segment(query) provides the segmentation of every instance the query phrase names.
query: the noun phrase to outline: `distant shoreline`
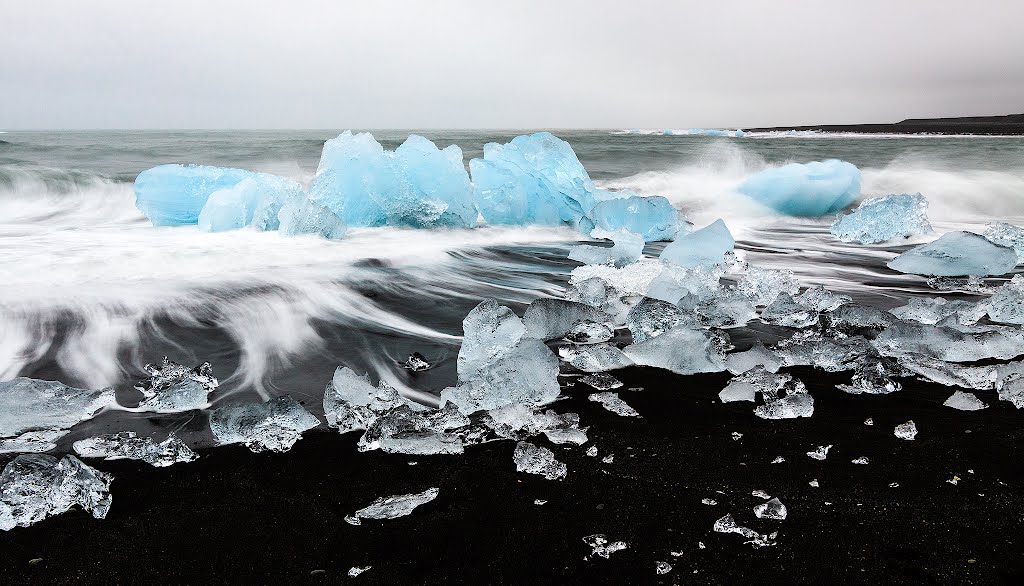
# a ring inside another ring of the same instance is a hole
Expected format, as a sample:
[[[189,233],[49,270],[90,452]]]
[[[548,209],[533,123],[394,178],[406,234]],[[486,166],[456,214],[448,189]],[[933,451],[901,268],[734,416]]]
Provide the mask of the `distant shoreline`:
[[[1013,135],[1024,135],[1024,113],[1015,115],[922,119],[907,119],[896,123],[884,124],[813,125],[752,128],[744,128],[748,132],[768,132],[805,131],[905,134],[918,134],[922,133],[941,134]]]

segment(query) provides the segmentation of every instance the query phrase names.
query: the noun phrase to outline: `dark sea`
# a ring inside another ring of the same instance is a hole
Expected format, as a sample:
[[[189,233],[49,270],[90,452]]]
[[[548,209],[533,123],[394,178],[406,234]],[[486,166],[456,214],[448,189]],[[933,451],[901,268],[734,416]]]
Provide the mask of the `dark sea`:
[[[114,385],[122,405],[133,405],[141,397],[132,384],[145,376],[142,367],[166,357],[189,366],[209,360],[222,385],[213,396],[214,406],[288,394],[320,416],[323,391],[338,364],[387,380],[407,394],[433,395],[453,384],[464,316],[484,298],[492,297],[520,312],[532,299],[561,295],[569,272],[580,264],[566,259],[568,249],[582,238],[569,228],[482,226],[472,230],[354,229],[340,242],[247,230],[206,234],[193,227],[154,227],[134,206],[133,182],[139,171],[168,162],[238,167],[288,176],[308,185],[315,173],[323,143],[340,131],[201,131],[11,131],[0,134],[0,381],[23,375],[88,388]],[[749,174],[786,163],[839,158],[857,165],[863,173],[862,197],[919,192],[930,202],[929,216],[937,233],[953,230],[982,231],[990,221],[1024,224],[1024,138],[1003,137],[764,133],[731,138],[601,130],[552,131],[570,144],[598,186],[668,197],[698,227],[722,217],[736,238],[738,257],[758,266],[792,269],[803,285],[820,285],[882,308],[896,307],[915,295],[936,295],[921,278],[886,269],[885,262],[921,239],[895,245],[863,246],[837,242],[827,231],[833,218],[801,219],[769,214],[735,191]],[[106,412],[62,440],[67,443],[103,431],[175,432],[199,446],[210,441],[205,420],[193,414],[145,415],[128,410]],[[459,144],[468,160],[480,156],[485,142],[504,142],[525,131],[463,131],[415,130],[440,145]],[[371,131],[386,149],[397,147],[412,131]],[[416,351],[436,367],[412,374],[398,365]],[[654,244],[646,252],[656,255],[662,245]]]

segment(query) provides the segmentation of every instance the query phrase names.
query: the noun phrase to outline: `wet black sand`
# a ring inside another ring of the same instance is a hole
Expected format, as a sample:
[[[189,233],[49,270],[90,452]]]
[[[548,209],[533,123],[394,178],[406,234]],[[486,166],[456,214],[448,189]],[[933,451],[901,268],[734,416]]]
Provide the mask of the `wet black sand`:
[[[355,451],[356,434],[310,433],[287,454],[254,454],[235,446],[205,451],[198,462],[158,470],[136,462],[90,462],[115,475],[113,508],[105,521],[75,512],[0,534],[0,574],[4,583],[288,583],[351,582],[366,584],[767,583],[1019,583],[1024,581],[1024,466],[1017,450],[1024,438],[1021,413],[987,392],[979,395],[993,406],[980,412],[960,412],[941,406],[951,389],[907,381],[902,392],[886,396],[849,396],[831,387],[849,377],[794,368],[816,397],[814,418],[771,422],[753,417],[750,403],[717,404],[716,396],[729,375],[679,377],[650,369],[632,368],[616,373],[629,387],[644,386],[644,391],[620,393],[644,418],[621,418],[586,400],[589,388],[577,383],[555,409],[579,412],[601,454],[596,459],[585,456],[583,448],[552,447],[569,468],[568,479],[560,482],[515,472],[509,440],[470,448],[463,457],[415,457]],[[439,486],[441,495],[406,518],[351,526],[342,518],[379,496],[419,491]],[[712,523],[726,513],[762,533],[779,530],[778,546],[754,550],[739,536],[712,533]],[[762,500],[749,494],[757,488],[779,497],[790,509],[785,522],[756,520],[751,508]],[[580,539],[597,532],[630,545],[607,559],[583,560],[591,552]],[[893,426],[912,418],[920,429],[916,442],[894,438]],[[822,444],[834,445],[826,461],[811,460],[804,453]],[[351,565],[373,567],[355,579],[345,577]],[[667,576],[654,574],[659,559],[675,566]],[[866,467],[849,462],[860,455],[871,459]],[[610,451],[616,457],[610,465],[599,462]],[[701,498],[715,498],[717,506],[701,505]],[[787,458],[784,464],[769,464],[779,454]]]

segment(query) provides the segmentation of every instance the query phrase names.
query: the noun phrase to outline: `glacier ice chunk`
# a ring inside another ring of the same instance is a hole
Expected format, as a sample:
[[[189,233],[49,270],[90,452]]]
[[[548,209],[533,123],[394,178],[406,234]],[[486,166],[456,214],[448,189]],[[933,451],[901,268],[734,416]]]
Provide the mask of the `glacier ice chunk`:
[[[594,184],[569,144],[548,132],[534,134],[518,136],[505,144],[489,143],[484,146],[483,157],[472,159],[469,164],[476,202],[483,217],[489,224],[512,225],[533,224],[556,225],[566,224],[577,227],[595,205]],[[594,227],[588,219],[587,226]]]
[[[718,533],[736,533],[747,539],[744,543],[749,544],[756,549],[762,547],[775,545],[776,532],[768,535],[763,535],[749,528],[738,525],[735,521],[731,514],[727,514],[714,522],[713,530]]]
[[[113,388],[90,390],[73,388],[58,382],[19,377],[8,381],[0,382],[0,438],[10,438],[31,431],[65,430],[82,421],[88,420],[104,408],[116,406]]]
[[[623,387],[623,383],[614,377],[605,373],[593,373],[580,377],[579,381],[597,390],[604,391]]]
[[[8,531],[18,526],[27,527],[50,516],[58,515],[78,506],[91,513],[94,518],[101,519],[105,518],[113,500],[108,490],[113,476],[89,467],[73,456],[67,455],[60,459],[44,454],[24,454],[18,456],[7,464],[0,475],[0,530]]]
[[[180,462],[191,462],[199,457],[190,447],[173,435],[158,443],[149,437],[141,438],[134,432],[129,431],[92,437],[74,442],[73,448],[79,456],[90,458],[102,458],[106,460],[129,459],[143,461],[155,467],[165,467]]]
[[[170,164],[155,167],[141,172],[135,180],[136,207],[156,226],[196,225],[201,211],[213,193],[223,189],[232,188],[245,179],[254,177],[255,173],[242,169],[207,166]]]
[[[974,394],[957,390],[942,404],[952,408],[965,411],[972,411],[984,409],[989,406],[979,399]]]
[[[871,342],[882,356],[897,357],[908,354],[918,354],[950,362],[970,362],[994,358],[1009,360],[1024,354],[1024,331],[1018,328],[1003,326],[967,326],[951,323],[946,321],[933,325],[899,321],[889,326]]]
[[[626,317],[626,324],[631,333],[633,342],[637,343],[659,336],[684,321],[693,322],[692,318],[685,317],[682,311],[674,304],[664,301],[645,297],[630,310]]]
[[[1002,275],[1012,270],[1018,262],[1017,255],[1014,249],[996,244],[977,234],[962,231],[946,233],[931,243],[918,246],[901,254],[888,263],[888,267],[898,272],[929,276],[983,276]]]
[[[894,435],[900,439],[909,440],[914,440],[918,432],[915,423],[911,420],[898,425],[894,428]]]
[[[1024,263],[1024,228],[1002,222],[995,222],[987,225],[983,234],[985,238],[996,244],[1013,248],[1018,256],[1018,264]]]
[[[605,409],[621,416],[628,417],[640,417],[639,413],[618,396],[618,394],[613,392],[592,393],[589,397],[590,401],[601,403]]]
[[[295,400],[286,396],[281,396],[262,403],[253,403],[221,407],[213,411],[210,417],[210,426],[215,438],[220,445],[242,443],[252,451],[257,453],[266,450],[277,452],[287,451],[300,439],[303,432],[319,425],[319,420],[307,411]]]
[[[738,284],[738,290],[744,295],[756,306],[768,306],[775,300],[779,293],[787,293],[792,296],[798,294],[800,286],[794,275],[793,271],[788,269],[768,269],[751,265],[747,267],[746,273]]]
[[[762,311],[760,317],[761,321],[768,324],[796,328],[800,329],[809,327],[819,323],[819,313],[816,309],[797,303],[790,294],[781,291],[770,305]]]
[[[1000,400],[1011,402],[1016,408],[1020,409],[1024,408],[1024,363],[1018,362],[997,367],[995,385]]]
[[[201,230],[208,232],[217,232],[238,229],[250,226],[260,231],[270,231],[279,229],[279,213],[283,205],[291,198],[304,196],[300,183],[285,178],[263,173],[255,173],[232,186],[223,188],[211,193],[198,216],[198,225]]]
[[[755,506],[753,510],[758,519],[768,519],[781,521],[786,519],[788,512],[786,506],[777,498],[773,498],[768,501]]]
[[[729,346],[727,335],[721,332],[694,329],[685,325],[679,325],[658,336],[627,346],[623,351],[626,356],[639,365],[663,368],[682,375],[710,372],[719,372],[725,369],[725,353]]]
[[[414,134],[394,151],[387,151],[368,133],[354,134],[346,131],[325,143],[316,175],[308,192],[308,200],[329,209],[348,226],[463,227],[471,227],[476,223],[477,214],[469,179],[464,167],[462,150],[454,144],[440,151],[432,141]]]
[[[665,247],[660,256],[663,261],[667,261],[684,268],[690,268],[701,266],[707,268],[726,262],[726,254],[733,250],[735,243],[734,239],[724,222],[719,219],[711,224],[688,234],[681,236]]]
[[[624,352],[608,342],[599,344],[566,346],[559,348],[559,357],[575,368],[584,372],[593,373],[603,372],[631,366],[633,362]]]
[[[867,199],[849,214],[838,216],[831,226],[831,235],[844,242],[857,242],[863,244],[874,244],[888,241],[900,237],[908,238],[912,236],[929,234],[933,231],[927,217],[928,201],[920,194],[912,194],[890,195]]]
[[[324,392],[323,403],[324,414],[329,426],[337,428],[341,434],[360,429],[365,430],[380,416],[387,412],[407,403],[395,389],[382,379],[376,388],[370,383],[367,375],[358,375],[348,367],[339,366]]]
[[[889,312],[903,320],[914,321],[925,324],[936,324],[955,314],[959,323],[966,325],[975,323],[983,317],[988,309],[988,304],[974,303],[958,300],[950,301],[941,297],[932,298],[911,298],[906,305],[890,309]]]
[[[546,448],[537,446],[520,440],[515,447],[513,458],[518,472],[525,472],[544,476],[547,480],[563,480],[567,473],[566,465],[556,460],[552,451]]]
[[[439,493],[439,488],[434,487],[419,493],[404,494],[378,498],[369,505],[354,512],[352,516],[345,519],[351,524],[360,525],[362,519],[387,520],[410,515],[415,509],[436,499]]]
[[[623,541],[609,542],[605,534],[595,534],[581,538],[592,550],[591,555],[597,555],[603,558],[608,559],[611,554],[628,548],[628,544]]]
[[[418,455],[449,454],[461,454],[464,450],[463,438],[456,430],[470,426],[470,420],[452,403],[446,403],[438,410],[415,410],[409,405],[402,405],[385,413],[374,419],[358,442],[359,452],[379,449],[385,452]]]
[[[526,329],[526,337],[544,340],[551,340],[565,337],[578,325],[585,322],[605,323],[613,319],[608,314],[596,308],[585,304],[567,300],[551,298],[541,298],[531,302],[524,312],[522,321]],[[502,311],[503,319],[511,319]]]
[[[577,323],[565,334],[564,339],[571,342],[579,344],[593,344],[607,341],[614,337],[614,332],[611,326],[605,322],[600,323],[588,320],[584,320]]]
[[[861,174],[858,168],[850,163],[834,159],[803,164],[793,163],[761,171],[749,177],[738,186],[738,191],[755,201],[785,215],[814,217],[833,213],[844,208],[856,200],[860,192]]]
[[[16,437],[0,439],[0,454],[9,453],[41,453],[50,451],[57,448],[56,441],[71,432],[70,430],[60,429],[49,429],[47,430],[27,431]]]
[[[579,428],[579,414],[571,413],[560,414],[551,410],[543,411],[534,407],[519,404],[515,404],[488,411],[483,422],[502,438],[521,440],[543,433],[552,443],[581,445],[587,441],[586,428]]]
[[[278,230],[283,236],[317,235],[330,240],[342,239],[348,230],[344,221],[329,208],[309,199],[306,195],[302,194],[288,199],[282,206],[278,214],[279,224]]]
[[[690,227],[685,218],[672,205],[666,198],[659,196],[646,197],[632,194],[623,197],[621,193],[617,198],[599,201],[588,214],[595,227],[610,232],[616,232],[623,230],[639,235],[645,242],[670,241],[679,234],[688,232]]]
[[[755,340],[753,346],[748,350],[742,352],[732,353],[728,354],[726,358],[726,368],[732,375],[738,375],[747,372],[756,367],[761,366],[765,370],[772,373],[777,372],[782,365],[782,359],[772,351],[767,349],[760,340]]]
[[[1012,280],[995,289],[988,303],[987,311],[991,321],[1007,324],[1024,324],[1024,275],[1015,275]]]
[[[802,381],[794,379],[788,374],[766,375],[774,378],[772,386],[760,389],[765,403],[754,408],[754,414],[760,418],[773,420],[806,417],[812,417],[814,404],[813,398],[807,390]]]
[[[205,362],[193,368],[181,365],[164,357],[162,363],[159,367],[148,364],[143,368],[151,377],[136,384],[134,388],[143,394],[144,398],[139,405],[140,410],[162,412],[178,412],[205,408],[209,403],[208,396],[219,386],[219,381],[213,376],[211,363]]]

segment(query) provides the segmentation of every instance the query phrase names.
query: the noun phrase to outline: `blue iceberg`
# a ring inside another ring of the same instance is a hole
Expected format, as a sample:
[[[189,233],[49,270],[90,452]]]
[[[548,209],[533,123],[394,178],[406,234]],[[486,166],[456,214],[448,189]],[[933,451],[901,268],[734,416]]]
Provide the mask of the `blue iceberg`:
[[[693,268],[699,266],[708,268],[724,262],[726,254],[733,250],[735,241],[724,222],[720,218],[710,225],[681,237],[665,247],[660,256],[661,259],[685,268]]]
[[[928,201],[919,193],[915,194],[890,195],[864,200],[851,214],[839,215],[831,226],[831,234],[843,242],[858,242],[862,244],[872,244],[884,242],[899,237],[907,237],[932,233],[932,228],[927,217]]]
[[[309,191],[310,201],[329,209],[348,226],[468,227],[473,227],[477,218],[470,182],[463,163],[462,151],[456,144],[440,149],[425,137],[412,135],[394,151],[387,151],[368,133],[353,134],[347,131],[325,143],[317,173]]]
[[[198,218],[198,224],[201,230],[212,232],[231,230],[251,226],[260,231],[277,230],[279,226],[279,213],[285,202],[294,197],[303,197],[302,186],[297,182],[277,176],[261,173],[256,173],[232,186],[213,192],[200,212]]]
[[[1001,275],[1010,272],[1017,264],[1017,255],[1013,248],[998,245],[977,234],[969,232],[949,232],[933,242],[916,247],[898,256],[887,264],[889,268],[904,273],[931,276],[980,276]]]
[[[698,135],[720,137],[743,137],[745,133],[741,130],[706,129],[702,128],[690,128],[687,133],[690,135]]]
[[[220,190],[234,187],[243,180],[255,176],[253,172],[241,169],[206,166],[169,164],[151,168],[139,174],[135,181],[136,207],[156,226],[195,225],[198,221],[199,214],[213,193]]]
[[[666,198],[659,196],[646,197],[628,193],[625,197],[618,197],[598,202],[589,213],[589,218],[595,227],[611,232],[625,230],[640,235],[647,242],[671,240],[681,233],[685,234],[691,229],[685,218]],[[612,195],[623,195],[609,192],[602,192]]]
[[[856,200],[860,192],[861,175],[859,169],[850,163],[834,159],[803,164],[795,163],[762,171],[748,177],[737,190],[755,201],[786,215],[814,217],[837,212]]]
[[[518,136],[506,144],[489,143],[485,145],[483,158],[471,159],[470,164],[476,202],[484,219],[490,224],[514,225],[529,224],[559,225],[566,224],[577,227],[595,205],[594,184],[569,144],[548,132],[540,133]]]

